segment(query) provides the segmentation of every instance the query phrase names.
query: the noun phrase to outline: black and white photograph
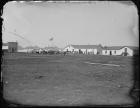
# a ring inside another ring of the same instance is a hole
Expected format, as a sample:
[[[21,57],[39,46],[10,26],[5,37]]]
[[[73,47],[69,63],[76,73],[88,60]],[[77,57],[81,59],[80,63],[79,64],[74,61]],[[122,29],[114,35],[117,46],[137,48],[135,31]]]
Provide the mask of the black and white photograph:
[[[1,68],[1,79],[3,90],[2,92],[3,98],[9,105],[18,106],[86,106],[111,106],[124,105],[128,106],[135,105],[139,100],[139,60],[139,44],[138,7],[131,1],[58,1],[11,1],[6,3],[3,7],[2,20],[3,18],[2,27],[2,45]]]

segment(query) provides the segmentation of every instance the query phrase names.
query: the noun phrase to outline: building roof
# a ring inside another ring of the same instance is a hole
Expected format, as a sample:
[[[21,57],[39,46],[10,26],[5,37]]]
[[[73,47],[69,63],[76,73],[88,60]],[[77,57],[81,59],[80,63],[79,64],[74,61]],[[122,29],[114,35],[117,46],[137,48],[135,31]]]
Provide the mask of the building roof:
[[[101,46],[99,45],[69,45],[77,49],[88,49],[101,48]]]
[[[2,43],[3,46],[8,46],[8,43]]]
[[[106,46],[108,47],[104,47],[103,49],[108,50],[119,50],[125,47],[127,47],[133,50],[138,50],[140,48],[133,46]]]
[[[12,44],[17,44],[17,42],[8,42],[9,45],[9,43]]]
[[[124,47],[125,46],[106,46],[108,47],[104,47],[103,49],[108,50],[118,50]]]
[[[128,47],[133,50],[139,50],[139,47],[135,46],[125,46]]]

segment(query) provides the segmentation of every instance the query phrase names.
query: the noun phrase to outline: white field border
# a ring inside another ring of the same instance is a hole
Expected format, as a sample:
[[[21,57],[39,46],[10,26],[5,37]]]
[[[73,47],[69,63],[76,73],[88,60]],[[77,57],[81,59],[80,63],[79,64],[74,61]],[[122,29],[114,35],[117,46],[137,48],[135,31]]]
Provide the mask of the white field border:
[[[120,65],[113,64],[109,64],[97,63],[85,62],[83,63],[91,64],[95,64],[108,66],[118,66],[119,68]]]

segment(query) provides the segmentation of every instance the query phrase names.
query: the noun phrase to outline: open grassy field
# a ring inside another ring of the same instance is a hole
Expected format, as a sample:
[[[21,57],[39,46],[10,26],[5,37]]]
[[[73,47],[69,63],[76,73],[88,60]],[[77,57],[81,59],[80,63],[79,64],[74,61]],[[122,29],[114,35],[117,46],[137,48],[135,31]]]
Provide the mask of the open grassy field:
[[[78,105],[91,104],[96,105],[107,104],[131,104],[132,100],[129,96],[129,91],[133,85],[133,61],[132,57],[111,56],[91,55],[74,55],[76,56],[68,55],[65,56],[61,55],[42,55],[30,54],[32,55],[24,54],[5,54],[3,58],[2,70],[4,85],[4,98],[11,101],[22,104],[37,105]],[[121,65],[119,66],[113,66],[98,64],[89,64],[85,62],[111,64]]]

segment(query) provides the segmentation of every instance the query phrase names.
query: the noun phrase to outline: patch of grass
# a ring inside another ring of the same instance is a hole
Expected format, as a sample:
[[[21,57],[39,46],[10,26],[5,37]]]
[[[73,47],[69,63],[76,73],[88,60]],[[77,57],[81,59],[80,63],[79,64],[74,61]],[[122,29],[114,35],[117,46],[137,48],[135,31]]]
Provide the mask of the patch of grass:
[[[8,81],[8,83],[4,86],[6,90],[12,97],[17,98],[22,97],[21,101],[25,100],[29,98],[31,103],[33,102],[36,104],[43,98],[44,100],[47,99],[49,100],[49,96],[53,96],[50,101],[54,100],[54,103],[60,97],[64,97],[68,99],[74,99],[69,97],[76,95],[77,97],[82,98],[90,96],[96,100],[95,94],[98,94],[98,98],[105,97],[110,101],[110,98],[115,100],[116,96],[122,99],[126,99],[124,95],[128,94],[130,87],[132,84],[133,63],[133,59],[130,57],[109,56],[91,55],[82,55],[78,56],[70,55],[65,56],[59,55],[34,55],[20,54],[16,53],[18,54],[8,55],[8,54],[3,57],[3,71],[2,69],[4,81]],[[109,63],[124,65],[120,67],[116,67],[97,65],[92,65],[83,63],[86,61],[92,62]],[[80,90],[82,94],[74,94],[73,92],[76,90]],[[29,91],[34,89],[34,92],[29,94],[24,91]],[[44,90],[40,94],[38,89]],[[32,96],[37,97],[35,100]],[[16,90],[16,94],[12,93]],[[100,103],[100,100],[97,101]],[[120,85],[121,87],[117,86]]]

